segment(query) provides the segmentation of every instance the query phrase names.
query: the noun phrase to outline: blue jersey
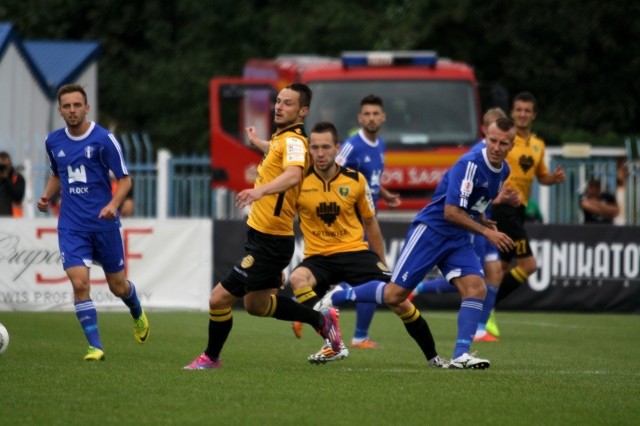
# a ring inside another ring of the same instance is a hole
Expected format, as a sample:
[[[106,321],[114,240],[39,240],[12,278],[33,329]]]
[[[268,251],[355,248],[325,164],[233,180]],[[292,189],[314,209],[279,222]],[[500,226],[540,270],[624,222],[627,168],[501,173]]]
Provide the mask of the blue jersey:
[[[461,208],[475,221],[487,208],[499,192],[504,181],[510,173],[507,163],[503,162],[502,167],[498,168],[493,167],[489,162],[486,155],[486,148],[479,150],[471,151],[463,156],[448,170],[436,189],[430,203],[421,210],[414,218],[414,222],[426,223],[436,233],[453,238],[457,238],[469,233],[469,231],[444,219],[444,205],[453,205]]]
[[[379,197],[381,177],[384,169],[384,155],[385,149],[383,140],[378,137],[374,143],[365,138],[362,130],[347,139],[342,145],[336,161],[339,165],[357,170],[363,174],[369,185],[375,207]]]
[[[91,121],[89,129],[84,135],[77,137],[71,136],[64,127],[49,134],[45,144],[52,174],[60,178],[61,188],[61,205],[58,228],[82,231],[104,231],[118,228],[120,224],[118,214],[114,221],[98,217],[100,212],[112,199],[112,193],[109,173],[110,169],[118,180],[128,174],[121,147],[114,135]]]
[[[486,148],[486,139],[482,139],[476,143],[471,147],[470,152],[475,152],[480,151],[485,148]]]

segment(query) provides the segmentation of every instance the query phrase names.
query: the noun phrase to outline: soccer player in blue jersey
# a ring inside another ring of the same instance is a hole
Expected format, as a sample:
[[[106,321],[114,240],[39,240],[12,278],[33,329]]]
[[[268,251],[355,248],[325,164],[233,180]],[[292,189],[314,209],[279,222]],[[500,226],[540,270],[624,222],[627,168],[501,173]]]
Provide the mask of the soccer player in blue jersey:
[[[368,183],[376,210],[379,197],[391,207],[398,207],[401,202],[399,194],[391,192],[381,186],[381,179],[384,168],[385,143],[379,135],[382,126],[386,119],[383,107],[383,101],[379,96],[369,95],[361,100],[358,117],[358,121],[361,127],[358,132],[349,137],[341,146],[340,152],[336,160],[337,164],[357,170],[364,175]],[[368,349],[377,348],[377,343],[369,339],[369,330],[376,307],[373,303],[357,303],[356,308],[356,325],[353,337],[351,341],[351,347]]]
[[[469,352],[479,320],[486,291],[482,267],[473,247],[470,232],[482,235],[502,251],[512,249],[515,243],[505,234],[498,231],[494,223],[485,218],[484,211],[498,194],[509,173],[509,167],[504,160],[512,148],[515,135],[513,122],[506,118],[500,118],[489,127],[484,150],[467,153],[459,159],[446,174],[438,186],[430,203],[416,215],[408,232],[404,246],[395,266],[391,282],[387,283],[373,281],[353,288],[343,289],[337,288],[326,294],[319,305],[321,309],[351,301],[375,302],[388,305],[400,318],[406,314],[401,305],[415,287],[435,265],[442,273],[459,291],[462,299],[458,317],[458,331],[455,348],[449,368],[466,369],[487,369],[490,365],[489,360],[479,358]]]
[[[487,331],[487,323],[494,307],[499,286],[503,276],[503,272],[498,249],[483,236],[473,234],[473,243],[476,254],[483,265],[487,289],[487,294],[484,301],[482,315],[479,322],[474,341],[495,342],[499,340],[498,336]],[[422,281],[414,290],[409,297],[411,301],[417,294],[432,293],[441,293],[457,292],[456,288],[444,276],[435,279]],[[520,205],[520,198],[518,192],[504,185],[497,198],[493,200],[492,205],[505,203]],[[499,118],[508,117],[500,107],[488,109],[483,117],[482,133],[486,136],[489,126]],[[486,140],[483,138],[470,149],[474,151],[480,151],[486,147]],[[489,219],[489,208],[484,214]]]
[[[121,298],[130,311],[133,318],[134,337],[140,343],[144,343],[149,335],[149,325],[133,283],[126,279],[124,268],[124,250],[121,235],[118,209],[132,186],[119,142],[110,132],[85,118],[90,110],[83,86],[73,84],[60,87],[58,94],[58,110],[67,126],[48,135],[45,144],[52,174],[36,207],[43,212],[48,211],[49,201],[55,195],[61,192],[61,205],[58,222],[58,239],[63,267],[72,284],[76,314],[89,345],[85,360],[90,361],[104,360],[105,354],[99,335],[97,321],[97,311],[90,295],[90,268],[94,261],[102,265],[111,293]],[[117,180],[117,189],[112,196],[109,173],[111,169]]]

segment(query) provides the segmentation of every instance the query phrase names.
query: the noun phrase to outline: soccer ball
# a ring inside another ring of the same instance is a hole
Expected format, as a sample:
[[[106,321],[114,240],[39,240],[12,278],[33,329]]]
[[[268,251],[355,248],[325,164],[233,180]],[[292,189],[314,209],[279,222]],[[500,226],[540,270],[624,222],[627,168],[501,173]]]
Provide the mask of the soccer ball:
[[[0,355],[1,355],[7,350],[9,343],[9,334],[5,326],[0,323]]]

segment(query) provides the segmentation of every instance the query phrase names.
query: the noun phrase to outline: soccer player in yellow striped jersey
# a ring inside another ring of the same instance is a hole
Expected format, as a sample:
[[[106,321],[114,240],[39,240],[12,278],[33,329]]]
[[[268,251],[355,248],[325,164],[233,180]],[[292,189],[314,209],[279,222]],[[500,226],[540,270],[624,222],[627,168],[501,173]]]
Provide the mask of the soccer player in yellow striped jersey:
[[[320,300],[317,294],[324,295],[331,284],[343,281],[355,286],[373,281],[389,282],[391,274],[386,266],[383,239],[376,217],[370,189],[364,175],[357,171],[339,166],[335,160],[339,150],[337,130],[332,123],[322,122],[316,124],[311,132],[309,149],[313,164],[306,173],[297,203],[297,209],[304,240],[304,260],[294,269],[289,278],[290,285],[298,301],[306,306],[313,306]],[[409,301],[405,301],[407,312],[411,310],[411,315],[404,319],[406,329],[419,345],[431,365],[441,367],[445,364],[437,355],[432,335],[426,322]],[[338,353],[325,345],[319,352],[310,357],[308,361],[322,363],[344,358],[349,354],[344,346]]]
[[[508,204],[494,204],[492,208],[492,219],[496,221],[498,229],[508,235],[515,243],[515,248],[506,252],[500,252],[501,260],[504,276],[500,285],[496,299],[496,305],[520,285],[526,282],[527,278],[536,271],[537,265],[530,246],[528,237],[524,227],[525,219],[525,211],[532,183],[536,177],[542,185],[551,185],[564,182],[565,174],[562,168],[558,167],[551,173],[546,165],[544,157],[545,143],[532,132],[532,124],[536,117],[537,109],[537,104],[533,95],[528,92],[522,92],[515,96],[512,105],[511,115],[516,128],[516,135],[513,148],[509,153],[506,159],[512,173],[504,184],[519,191],[522,204],[516,207]],[[515,259],[516,265],[511,268],[511,263]],[[487,323],[487,330],[491,331]]]
[[[295,245],[293,231],[294,209],[304,171],[308,163],[308,146],[302,123],[308,112],[311,99],[311,91],[306,85],[296,83],[281,90],[276,98],[274,117],[277,130],[265,150],[266,154],[258,168],[256,180],[253,188],[241,191],[237,196],[236,205],[242,208],[252,203],[251,212],[247,222],[249,227],[245,244],[245,253],[223,280],[214,287],[209,300],[210,313],[207,346],[202,354],[184,368],[190,370],[213,369],[221,367],[220,354],[232,327],[232,306],[243,297],[246,311],[253,316],[271,317],[287,321],[297,321],[309,324],[328,342],[330,348],[337,353],[343,346],[339,328],[337,311],[333,308],[318,312],[289,298],[275,294],[274,290],[280,287],[282,270],[287,267],[294,252]]]
[[[312,149],[316,152],[314,165],[308,169],[297,202],[297,208],[300,219],[300,226],[304,236],[304,257],[316,255],[329,255],[337,253],[367,250],[370,246],[364,238],[364,228],[358,217],[364,221],[365,226],[370,227],[373,248],[380,258],[384,258],[381,236],[376,221],[370,219],[376,216],[371,192],[366,180],[360,172],[333,163],[329,170],[322,170],[327,161],[327,151],[336,146],[315,144]],[[332,136],[327,132],[318,137]]]
[[[255,193],[262,189],[267,190],[266,194],[256,200],[251,204],[251,208],[247,223],[252,228],[265,233],[276,235],[294,236],[293,225],[295,213],[295,202],[299,193],[299,185],[295,184],[285,191],[275,193],[269,192],[265,185],[273,182],[279,178],[283,180],[283,185],[288,185],[296,180],[300,181],[300,172],[307,169],[309,163],[308,154],[308,144],[302,123],[298,122],[277,131],[272,137],[269,148],[258,167],[254,188]],[[243,191],[238,195],[238,199],[244,196],[250,196]]]

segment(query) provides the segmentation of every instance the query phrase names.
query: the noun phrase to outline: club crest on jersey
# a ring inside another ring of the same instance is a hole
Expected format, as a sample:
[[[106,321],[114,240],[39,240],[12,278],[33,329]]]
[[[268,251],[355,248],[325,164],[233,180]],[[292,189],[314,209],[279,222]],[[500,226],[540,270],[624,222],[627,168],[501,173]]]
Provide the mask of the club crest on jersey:
[[[255,260],[252,255],[248,255],[244,257],[241,262],[241,267],[245,269],[249,268],[254,264]]]
[[[341,196],[341,197],[345,198],[349,193],[349,191],[350,191],[348,187],[339,187],[338,191]]]
[[[87,176],[85,166],[81,165],[79,168],[73,169],[71,165],[67,166],[68,180],[69,184],[77,182],[87,183]]]
[[[85,157],[89,159],[92,158],[93,154],[94,154],[95,148],[91,146],[88,146],[84,148]]]

